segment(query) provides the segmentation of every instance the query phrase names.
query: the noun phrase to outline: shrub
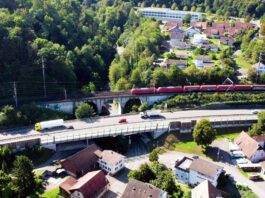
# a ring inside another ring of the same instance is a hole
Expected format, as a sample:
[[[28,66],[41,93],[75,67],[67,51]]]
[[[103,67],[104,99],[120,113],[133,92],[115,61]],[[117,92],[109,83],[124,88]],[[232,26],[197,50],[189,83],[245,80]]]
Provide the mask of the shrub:
[[[80,119],[84,118],[91,117],[94,115],[94,110],[92,106],[86,103],[80,103],[80,104],[77,108],[75,112],[75,114],[76,118]]]

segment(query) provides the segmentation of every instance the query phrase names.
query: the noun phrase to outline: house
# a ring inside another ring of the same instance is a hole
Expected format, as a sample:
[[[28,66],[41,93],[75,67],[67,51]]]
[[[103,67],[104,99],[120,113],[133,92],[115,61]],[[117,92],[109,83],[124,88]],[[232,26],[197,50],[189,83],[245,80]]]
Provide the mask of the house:
[[[183,21],[181,20],[177,20],[179,21],[167,21],[164,25],[163,30],[166,31],[167,31],[172,28],[178,26],[178,27],[182,27],[183,25]]]
[[[217,45],[213,44],[202,44],[201,47],[202,49],[207,51],[218,52],[220,49]]]
[[[185,36],[190,38],[191,37],[192,37],[196,34],[200,34],[201,33],[200,29],[199,29],[195,27],[192,26],[188,28],[184,31]]]
[[[64,168],[67,172],[70,175],[74,177],[79,177],[85,174],[90,171],[96,170],[97,168],[97,162],[98,158],[95,152],[99,152],[100,150],[94,143],[86,148],[66,158],[66,159],[61,162],[62,168]]]
[[[163,67],[165,67],[167,71],[168,69],[169,71],[170,65],[175,65],[177,66],[181,69],[186,69],[187,65],[188,65],[188,61],[186,60],[170,59],[164,59],[163,64],[162,62],[160,66]]]
[[[208,40],[205,34],[195,34],[192,39],[191,42],[193,45],[199,45],[208,43]]]
[[[208,38],[217,38],[217,39],[221,37],[225,32],[225,29],[223,28],[218,28],[208,27],[205,32],[205,34],[206,34]]]
[[[122,155],[113,151],[109,150],[105,150],[98,154],[99,160],[98,158],[99,167],[103,170],[112,175],[113,175],[119,171],[124,168],[124,161],[125,157]]]
[[[192,56],[191,55],[189,52],[175,52],[176,57],[180,59],[187,59]]]
[[[206,63],[211,63],[211,58],[207,56],[197,56],[195,60],[193,60],[193,62],[197,68],[203,68],[204,67]]]
[[[219,190],[215,187],[207,180],[205,180],[197,186],[191,190],[191,198],[222,198],[226,197],[225,193],[223,191]]]
[[[212,185],[216,187],[218,183],[218,179],[220,175],[223,171],[223,167],[220,166],[207,161],[199,158],[197,159],[193,159],[186,157],[185,157],[180,160],[176,162],[175,168],[176,178],[181,182],[188,185],[195,186],[199,184],[205,180],[209,180],[212,184]]]
[[[241,29],[249,29],[247,30],[252,29],[255,27],[255,24],[250,23],[246,22],[236,22],[235,25],[236,28]]]
[[[98,198],[103,196],[108,189],[109,187],[109,183],[103,171],[99,170],[100,171],[96,171],[90,172],[78,179],[73,178],[75,177],[70,176],[64,181],[61,183],[59,187],[60,193],[63,197],[80,198]]]
[[[235,41],[234,38],[230,37],[221,37],[220,39],[220,43],[224,45],[232,46],[233,45]]]
[[[213,23],[212,26],[214,28],[222,28],[226,29],[230,27],[229,23],[225,23],[215,22],[217,23]]]
[[[208,23],[206,22],[192,22],[191,21],[190,26],[192,26],[201,30],[206,30],[207,29]]]
[[[178,42],[177,44],[176,42],[175,48],[178,50],[189,50],[193,47],[192,46],[190,43],[184,42]]]
[[[122,198],[166,198],[167,196],[167,192],[160,189],[148,183],[145,183],[134,179],[130,179],[121,197]]]
[[[169,30],[170,40],[170,44],[172,47],[177,46],[175,45],[179,42],[183,42],[185,37],[184,31],[182,30],[178,27],[175,27]]]
[[[249,136],[248,134],[243,131],[240,134],[235,140],[235,142],[242,151],[247,158],[253,163],[257,163],[265,160],[265,146],[264,142],[258,142],[254,139]]]
[[[242,31],[242,29],[234,27],[229,27],[231,28],[227,28],[226,30],[227,34],[231,37],[234,37]]]
[[[259,73],[260,74],[265,72],[265,65],[262,63],[258,63],[260,62],[257,63],[251,66],[256,69],[257,73]]]

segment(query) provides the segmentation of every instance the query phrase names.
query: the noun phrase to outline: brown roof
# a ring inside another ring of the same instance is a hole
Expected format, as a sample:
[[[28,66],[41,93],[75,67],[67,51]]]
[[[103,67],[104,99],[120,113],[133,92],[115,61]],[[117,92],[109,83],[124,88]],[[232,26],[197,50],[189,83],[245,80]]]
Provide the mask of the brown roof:
[[[230,25],[227,23],[222,23],[216,22],[218,23],[214,23],[213,22],[212,27],[217,28],[225,28],[225,29],[229,27]]]
[[[83,175],[88,172],[94,170],[95,170],[97,163],[98,158],[95,152],[100,150],[99,149],[95,144],[93,144],[82,150],[67,158],[61,162],[63,168],[70,172],[71,172],[77,175],[78,176]]]
[[[113,151],[109,150],[105,150],[101,152],[101,159],[108,164],[113,165],[114,165],[121,160],[123,160],[125,157],[122,155]]]
[[[196,59],[197,60],[210,61],[212,59],[210,57],[206,56],[197,56]]]
[[[185,36],[184,31],[180,29],[177,27],[175,28],[173,28],[169,30],[170,38],[171,39],[177,39],[184,40]]]
[[[260,142],[261,142],[265,141],[265,135],[257,135],[252,137],[255,141]]]
[[[165,60],[166,64],[171,65],[171,64],[182,65],[187,65],[188,61],[187,63],[187,60],[183,60],[171,59],[167,59]]]
[[[74,177],[70,176],[68,177],[67,178],[67,179],[60,184],[59,187],[69,194],[70,194],[70,189],[77,181]]]
[[[181,57],[189,57],[192,55],[188,52],[175,52],[175,54],[178,58],[178,56]]]
[[[239,136],[235,139],[235,142],[243,152],[245,156],[247,156],[249,159],[259,148],[258,142],[257,142],[246,133],[243,131],[242,131]]]
[[[200,159],[194,159],[191,165],[190,166],[190,170],[192,170],[198,172],[202,174],[213,178],[214,177],[215,177],[219,169],[223,169],[224,168],[220,166],[215,164],[199,158]]]
[[[94,197],[100,193],[108,184],[109,183],[104,174],[103,171],[99,170],[100,171],[96,171],[90,172],[84,175],[84,176],[77,180],[74,178],[70,176],[67,180],[60,185],[60,188],[64,189],[66,192],[70,194],[77,190],[82,193],[83,196],[86,197]]]
[[[126,188],[122,195],[122,198],[160,198],[161,194],[166,192],[148,183],[146,183],[133,179],[131,180],[130,180],[126,187]]]
[[[221,37],[220,40],[222,42],[234,42],[234,38],[230,37]]]
[[[197,186],[198,187],[193,188],[191,192],[192,194],[192,198],[213,198],[222,197],[222,195],[221,191],[220,191],[211,184],[212,183],[207,180],[204,180],[204,181]]]
[[[173,22],[167,22],[165,23],[165,27],[168,29],[170,29],[174,27],[179,26],[179,27],[183,26],[183,21],[181,20]]]
[[[208,23],[206,22],[191,22],[190,25],[191,26],[203,29],[204,31],[207,27]]]
[[[254,24],[245,22],[238,22],[236,23],[235,24],[236,29],[237,28],[248,29],[254,28],[256,26]]]

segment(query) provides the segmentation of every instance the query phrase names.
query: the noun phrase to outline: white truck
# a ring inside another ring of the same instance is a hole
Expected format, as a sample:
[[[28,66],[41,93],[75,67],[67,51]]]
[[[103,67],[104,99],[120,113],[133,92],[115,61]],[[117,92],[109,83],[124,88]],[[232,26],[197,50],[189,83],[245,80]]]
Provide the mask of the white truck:
[[[152,110],[148,110],[144,112],[140,112],[140,117],[142,118],[155,117],[159,117],[161,113],[161,110],[153,109]]]
[[[53,120],[40,122],[35,124],[35,129],[36,131],[40,131],[46,129],[50,129],[52,128],[64,126],[64,120],[62,119],[56,119],[58,120]]]

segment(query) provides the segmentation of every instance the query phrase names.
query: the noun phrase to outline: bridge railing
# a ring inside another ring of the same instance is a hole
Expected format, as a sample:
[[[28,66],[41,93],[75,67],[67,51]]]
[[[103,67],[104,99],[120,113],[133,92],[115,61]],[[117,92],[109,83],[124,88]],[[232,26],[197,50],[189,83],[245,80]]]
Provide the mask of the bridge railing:
[[[155,132],[162,129],[168,129],[169,123],[168,121],[165,121],[161,122],[146,122],[137,124],[125,125],[121,125],[117,127],[105,127],[94,129],[86,129],[80,130],[77,132],[75,131],[57,134],[50,134],[42,135],[41,138],[41,144],[60,143],[74,141],[90,139],[97,138],[114,136],[123,135],[129,135],[147,132]]]

